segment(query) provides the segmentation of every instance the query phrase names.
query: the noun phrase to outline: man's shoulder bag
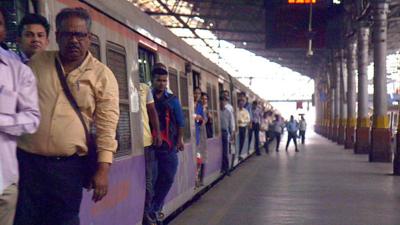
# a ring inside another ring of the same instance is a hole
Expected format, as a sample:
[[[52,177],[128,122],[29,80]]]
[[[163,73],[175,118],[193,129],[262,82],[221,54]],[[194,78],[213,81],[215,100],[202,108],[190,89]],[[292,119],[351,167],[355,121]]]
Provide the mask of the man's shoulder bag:
[[[67,83],[65,75],[59,62],[56,58],[55,63],[57,71],[58,77],[62,86],[64,93],[72,107],[76,113],[80,120],[83,126],[85,134],[87,147],[88,149],[88,153],[85,157],[85,176],[83,184],[85,188],[89,188],[92,178],[97,170],[97,148],[95,138],[95,134],[91,133],[85,122],[81,111],[76,101],[71,92]]]

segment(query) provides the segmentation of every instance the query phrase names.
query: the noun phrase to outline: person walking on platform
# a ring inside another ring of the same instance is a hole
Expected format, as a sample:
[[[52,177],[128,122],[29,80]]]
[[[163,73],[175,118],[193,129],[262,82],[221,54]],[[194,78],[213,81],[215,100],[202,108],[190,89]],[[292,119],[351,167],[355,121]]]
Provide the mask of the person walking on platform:
[[[292,138],[295,145],[295,151],[297,152],[299,151],[297,145],[297,140],[298,124],[296,120],[295,122],[293,115],[292,115],[286,126],[288,133],[288,138],[286,146],[286,151],[288,151],[288,147],[291,140]]]
[[[239,105],[238,103],[239,108],[237,114],[237,119],[239,130],[239,161],[243,160],[242,156],[241,156],[244,144],[246,134],[246,130],[249,125],[250,121],[250,116],[248,111],[244,108],[245,100],[243,99],[239,99]]]
[[[306,121],[303,115],[301,115],[301,118],[299,122],[299,132],[301,140],[301,143],[304,144],[305,144],[305,138],[306,128],[307,126]]]
[[[16,138],[22,134],[27,133],[34,133],[37,129],[39,125],[40,115],[38,102],[37,85],[35,77],[30,68],[14,58],[10,58],[6,55],[3,55],[0,50],[0,73],[1,77],[0,82],[0,225],[13,225],[18,193],[18,179],[19,175],[18,168],[18,164],[16,154]],[[6,31],[5,24],[6,16],[0,8],[0,43],[4,40]]]
[[[139,91],[140,97],[140,106],[142,119],[143,131],[143,138],[145,161],[146,188],[143,222],[144,225],[155,225],[156,221],[151,214],[151,206],[152,200],[154,196],[154,187],[153,187],[156,174],[155,155],[155,149],[161,146],[162,142],[159,125],[158,115],[155,107],[154,100],[150,87],[144,83],[140,83]],[[153,129],[154,139],[152,136],[152,132],[150,127]]]
[[[39,104],[42,115],[38,131],[31,135],[24,135],[18,141],[18,150],[17,154],[20,170],[19,193],[15,221],[15,225],[40,224],[76,225],[80,223],[79,214],[83,187],[94,188],[92,199],[95,203],[101,200],[108,194],[108,178],[113,156],[117,149],[116,132],[119,116],[119,97],[117,80],[111,70],[90,54],[89,47],[91,42],[90,37],[91,18],[88,12],[82,8],[64,8],[56,15],[56,40],[60,51],[53,51],[37,53],[30,60],[29,65],[32,69],[38,81]],[[94,123],[96,130],[96,139],[92,141],[90,129]],[[95,140],[97,148],[92,144]]]
[[[154,82],[152,92],[154,99],[160,125],[160,129],[162,140],[162,146],[156,149],[155,157],[157,172],[157,177],[155,181],[154,192],[154,197],[152,203],[152,214],[158,223],[161,224],[164,218],[164,214],[161,212],[164,205],[164,201],[174,181],[178,166],[178,151],[183,151],[184,149],[183,135],[184,123],[184,118],[181,105],[177,97],[173,94],[168,92],[167,88],[168,80],[168,74],[166,66],[161,63],[156,63],[153,68],[152,73]]]
[[[264,135],[264,147],[266,154],[269,154],[269,145],[270,143],[273,139],[273,134],[271,130],[272,128],[272,122],[270,121],[270,117],[271,113],[269,112],[264,112],[260,127],[260,136],[263,135]]]
[[[275,116],[275,120],[274,121],[273,120],[271,125],[272,129],[271,134],[272,132],[272,137],[269,142],[270,144],[275,138],[276,140],[276,152],[279,152],[279,148],[281,139],[281,136],[283,132],[284,125],[283,121],[282,121],[280,116],[276,114]]]
[[[254,133],[255,142],[254,146],[256,153],[257,156],[261,155],[259,147],[260,143],[259,138],[260,125],[262,118],[262,111],[260,107],[258,105],[257,101],[254,101],[252,105],[252,113],[251,130],[249,130],[249,147],[250,147],[251,140],[253,131]]]
[[[225,96],[220,96],[220,120],[222,143],[222,161],[221,172],[227,175],[228,176],[230,175],[229,160],[228,153],[229,155],[229,142],[233,141],[232,132],[233,131],[231,122],[232,118],[232,115],[228,109],[226,107],[228,103],[228,101]]]

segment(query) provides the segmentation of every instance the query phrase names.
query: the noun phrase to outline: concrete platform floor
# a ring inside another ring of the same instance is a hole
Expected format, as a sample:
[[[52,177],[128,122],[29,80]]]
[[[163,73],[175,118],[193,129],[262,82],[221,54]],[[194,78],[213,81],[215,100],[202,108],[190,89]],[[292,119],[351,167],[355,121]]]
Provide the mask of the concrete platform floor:
[[[293,144],[287,154],[282,147],[279,153],[273,152],[268,155],[254,156],[237,168],[230,177],[225,178],[190,207],[173,220],[169,225],[273,225],[292,224],[321,225],[325,224],[334,225],[365,225],[369,224],[380,225],[393,225],[400,224],[400,177],[392,176],[392,163],[369,163],[367,155],[354,155],[351,150],[346,150],[342,147],[316,134],[310,134],[304,146],[300,146],[300,152],[295,154]],[[285,144],[286,138],[284,138],[281,144]]]

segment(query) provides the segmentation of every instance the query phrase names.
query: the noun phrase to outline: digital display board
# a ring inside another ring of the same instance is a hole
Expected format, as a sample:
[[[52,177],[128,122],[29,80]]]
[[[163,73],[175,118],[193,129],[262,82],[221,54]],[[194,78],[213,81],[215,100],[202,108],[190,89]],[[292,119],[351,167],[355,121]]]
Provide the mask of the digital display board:
[[[316,0],[288,0],[288,3],[291,4],[315,4],[316,2]]]

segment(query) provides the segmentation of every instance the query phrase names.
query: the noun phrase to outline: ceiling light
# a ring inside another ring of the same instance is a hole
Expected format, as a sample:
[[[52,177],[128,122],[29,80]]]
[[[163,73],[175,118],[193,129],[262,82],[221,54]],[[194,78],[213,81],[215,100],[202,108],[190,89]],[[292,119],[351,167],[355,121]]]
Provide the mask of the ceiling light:
[[[243,45],[246,46],[247,44],[247,42],[243,42]]]

